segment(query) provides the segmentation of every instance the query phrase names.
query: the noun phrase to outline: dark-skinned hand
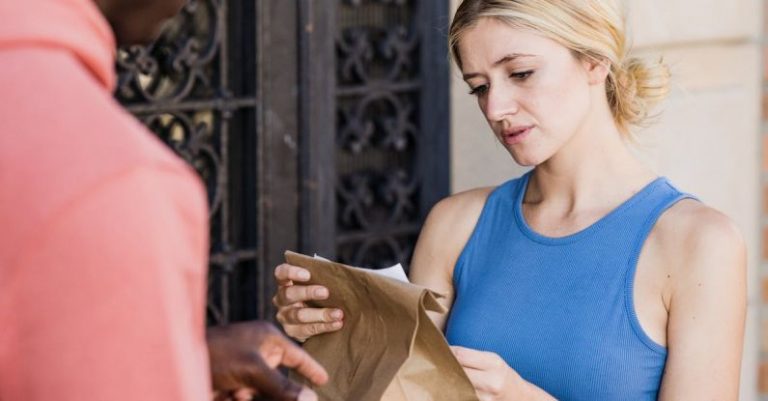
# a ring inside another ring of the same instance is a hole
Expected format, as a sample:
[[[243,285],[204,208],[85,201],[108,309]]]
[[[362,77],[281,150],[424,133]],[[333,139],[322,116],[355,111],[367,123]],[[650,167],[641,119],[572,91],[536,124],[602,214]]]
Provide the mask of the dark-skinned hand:
[[[206,336],[208,345],[213,388],[215,401],[232,400],[249,400],[255,397],[276,401],[314,401],[318,398],[312,390],[290,380],[277,369],[281,366],[293,369],[318,386],[328,382],[328,375],[324,369],[302,349],[286,337],[270,323],[259,321],[252,321],[208,328]]]

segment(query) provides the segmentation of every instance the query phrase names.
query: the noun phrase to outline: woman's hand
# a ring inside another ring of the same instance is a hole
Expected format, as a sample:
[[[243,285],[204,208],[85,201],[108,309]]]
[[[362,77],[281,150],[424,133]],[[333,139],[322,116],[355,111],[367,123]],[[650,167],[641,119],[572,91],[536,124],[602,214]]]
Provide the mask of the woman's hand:
[[[515,371],[497,354],[490,352],[485,352],[452,345],[451,349],[473,385],[480,401],[525,400],[553,400],[547,394],[526,381]]]
[[[296,284],[305,282],[310,279],[310,272],[303,268],[287,264],[281,264],[275,268],[275,276],[278,286],[277,293],[273,299],[273,303],[278,308],[276,319],[282,326],[287,335],[302,342],[312,336],[341,329],[343,325],[343,310],[335,308],[310,308],[306,307],[305,301],[328,299],[329,293],[328,288],[317,285],[304,285]]]

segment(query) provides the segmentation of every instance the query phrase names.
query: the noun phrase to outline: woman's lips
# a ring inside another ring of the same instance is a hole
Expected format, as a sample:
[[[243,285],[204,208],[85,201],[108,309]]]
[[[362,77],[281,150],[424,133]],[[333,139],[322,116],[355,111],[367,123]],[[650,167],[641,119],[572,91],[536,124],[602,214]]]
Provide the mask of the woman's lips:
[[[531,125],[529,126],[522,126],[516,127],[502,131],[502,136],[503,142],[509,145],[513,145],[522,142],[530,133],[535,126]]]

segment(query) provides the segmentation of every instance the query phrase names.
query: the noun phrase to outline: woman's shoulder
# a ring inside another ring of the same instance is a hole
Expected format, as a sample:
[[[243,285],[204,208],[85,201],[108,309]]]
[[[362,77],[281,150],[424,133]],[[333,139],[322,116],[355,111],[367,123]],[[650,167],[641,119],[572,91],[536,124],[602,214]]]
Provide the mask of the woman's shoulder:
[[[489,196],[494,192],[498,190],[512,190],[514,187],[523,177],[518,177],[496,186],[479,187],[467,190],[448,196],[437,203],[429,214],[442,221],[448,216],[448,220],[463,219],[471,221],[473,226],[478,219],[481,212]]]
[[[670,241],[689,248],[695,245],[714,243],[724,246],[735,246],[743,243],[743,239],[738,228],[731,218],[720,211],[695,199],[683,199],[672,206],[660,217],[657,227],[660,234],[664,234]]]
[[[664,259],[671,261],[670,270],[679,277],[697,281],[702,276],[724,276],[733,274],[733,270],[728,269],[728,264],[737,269],[744,264],[746,248],[744,240],[740,231],[733,220],[723,213],[697,200],[685,199],[678,202],[663,214],[654,228],[652,234],[659,250],[663,253]]]
[[[435,205],[430,213],[431,215],[435,214],[441,217],[444,215],[453,216],[457,216],[457,212],[463,212],[458,215],[468,214],[468,212],[475,211],[479,213],[484,205],[490,193],[494,191],[497,187],[478,187],[453,194],[441,200]]]
[[[495,187],[481,187],[457,193],[443,199],[434,205],[427,218],[424,228],[429,234],[445,244],[455,244],[463,246],[477,222],[488,197]]]
[[[456,193],[441,200],[434,205],[427,218],[421,233],[419,241],[422,248],[439,250],[447,259],[454,261],[468,240],[477,222],[488,197],[495,187],[481,187]]]

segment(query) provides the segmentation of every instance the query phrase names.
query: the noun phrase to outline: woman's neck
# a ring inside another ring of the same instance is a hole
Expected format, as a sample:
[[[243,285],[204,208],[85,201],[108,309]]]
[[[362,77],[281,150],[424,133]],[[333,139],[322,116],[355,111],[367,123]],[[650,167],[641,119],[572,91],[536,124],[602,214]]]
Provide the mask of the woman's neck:
[[[532,174],[525,197],[525,204],[546,204],[548,209],[553,208],[564,215],[577,213],[581,210],[592,210],[613,207],[628,198],[657,176],[649,167],[637,159],[628,149],[627,144],[611,120],[607,123],[601,120],[599,124],[584,124],[583,128],[550,159],[537,166]]]

